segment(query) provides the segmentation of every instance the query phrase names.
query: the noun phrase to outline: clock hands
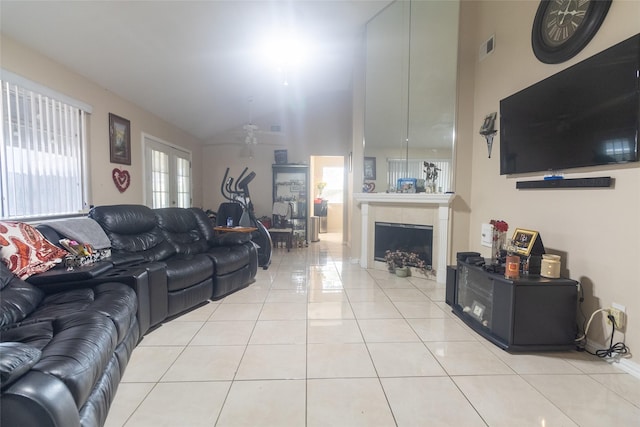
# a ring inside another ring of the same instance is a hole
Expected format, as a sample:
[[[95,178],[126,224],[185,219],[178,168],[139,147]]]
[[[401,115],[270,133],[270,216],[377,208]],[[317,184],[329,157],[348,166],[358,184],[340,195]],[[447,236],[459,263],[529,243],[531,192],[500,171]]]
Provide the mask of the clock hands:
[[[566,7],[564,11],[562,13],[559,9],[557,13],[558,15],[562,14],[562,17],[559,23],[562,26],[566,17],[569,13],[568,11],[571,4],[571,1],[568,1]],[[575,10],[574,11],[575,13]]]

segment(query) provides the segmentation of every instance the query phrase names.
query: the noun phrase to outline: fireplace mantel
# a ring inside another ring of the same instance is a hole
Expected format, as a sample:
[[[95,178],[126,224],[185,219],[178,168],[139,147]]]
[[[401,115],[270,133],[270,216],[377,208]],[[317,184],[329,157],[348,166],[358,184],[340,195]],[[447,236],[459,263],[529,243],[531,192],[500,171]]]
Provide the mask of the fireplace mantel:
[[[455,194],[397,193],[354,193],[354,199],[361,205],[362,221],[360,265],[364,268],[372,268],[373,257],[369,249],[369,244],[373,234],[373,225],[370,219],[370,206],[399,207],[419,207],[423,206],[438,208],[438,223],[433,225],[438,237],[439,249],[436,254],[436,270],[438,283],[445,283],[446,277],[447,255],[449,251],[449,208]]]
[[[415,193],[354,193],[355,200],[361,204],[375,203],[376,204],[396,204],[431,205],[449,206],[455,195],[453,194],[437,194]]]

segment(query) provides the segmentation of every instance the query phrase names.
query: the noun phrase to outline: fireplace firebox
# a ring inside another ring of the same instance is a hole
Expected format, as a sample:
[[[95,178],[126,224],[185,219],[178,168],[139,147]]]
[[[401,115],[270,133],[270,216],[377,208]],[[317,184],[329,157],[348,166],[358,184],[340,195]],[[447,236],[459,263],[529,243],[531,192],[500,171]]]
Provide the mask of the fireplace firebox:
[[[388,250],[394,251],[397,250],[416,253],[428,266],[432,266],[433,240],[433,226],[425,225],[406,224],[382,222],[375,222],[374,247],[374,259],[378,261],[384,261],[385,253]]]

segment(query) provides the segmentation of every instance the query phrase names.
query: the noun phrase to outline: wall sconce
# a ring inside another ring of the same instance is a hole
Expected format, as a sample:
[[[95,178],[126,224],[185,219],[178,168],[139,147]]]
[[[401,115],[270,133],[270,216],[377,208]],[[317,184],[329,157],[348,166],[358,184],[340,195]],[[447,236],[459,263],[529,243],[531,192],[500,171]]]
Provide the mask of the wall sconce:
[[[491,158],[491,154],[494,135],[498,132],[495,129],[495,122],[497,114],[498,113],[494,112],[489,114],[485,117],[484,121],[479,133],[484,136],[487,144],[488,154],[488,158]]]

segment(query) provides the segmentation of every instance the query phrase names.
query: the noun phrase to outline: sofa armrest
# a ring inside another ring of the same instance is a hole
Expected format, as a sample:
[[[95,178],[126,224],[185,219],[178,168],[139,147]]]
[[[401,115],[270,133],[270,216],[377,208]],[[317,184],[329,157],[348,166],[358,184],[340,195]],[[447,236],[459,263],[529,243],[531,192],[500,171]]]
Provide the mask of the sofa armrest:
[[[50,375],[37,371],[31,370],[3,392],[0,401],[0,425],[5,426],[71,427],[80,427],[79,412],[71,393],[62,381]]]
[[[216,236],[214,240],[210,242],[210,247],[215,247],[226,246],[228,247],[241,245],[251,241],[251,233],[235,232],[230,232],[222,234]]]
[[[73,282],[92,279],[99,276],[112,269],[113,265],[110,261],[101,261],[75,268],[72,270],[68,270],[62,266],[57,267],[48,271],[30,276],[27,280],[27,282],[39,287],[47,292],[47,285],[66,282]]]

